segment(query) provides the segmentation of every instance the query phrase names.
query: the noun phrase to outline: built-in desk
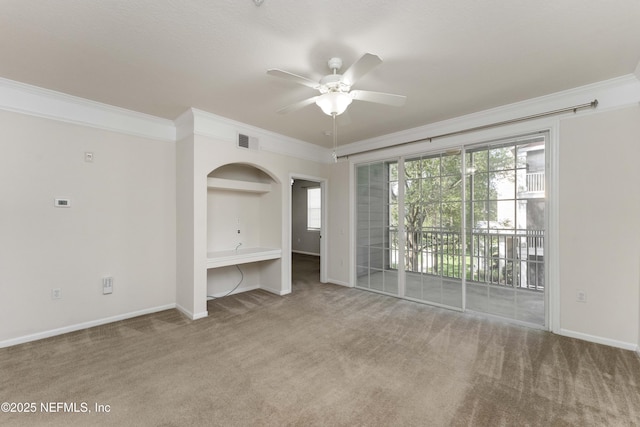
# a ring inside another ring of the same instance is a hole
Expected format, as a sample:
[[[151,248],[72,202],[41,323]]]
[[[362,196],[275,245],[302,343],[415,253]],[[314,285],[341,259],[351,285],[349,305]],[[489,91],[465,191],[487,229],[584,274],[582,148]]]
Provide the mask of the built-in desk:
[[[281,258],[282,249],[268,248],[240,248],[236,251],[232,250],[211,252],[207,253],[207,267],[208,269],[240,264],[256,262]]]

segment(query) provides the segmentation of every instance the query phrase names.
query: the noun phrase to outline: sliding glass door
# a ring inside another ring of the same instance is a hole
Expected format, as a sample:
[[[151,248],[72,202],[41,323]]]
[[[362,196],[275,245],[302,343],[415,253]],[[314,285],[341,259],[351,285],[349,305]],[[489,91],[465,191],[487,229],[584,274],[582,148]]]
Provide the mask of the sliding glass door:
[[[469,149],[466,156],[467,208],[466,240],[468,250],[466,304],[468,309],[485,312],[530,323],[544,325],[545,320],[544,297],[544,260],[546,204],[545,189],[545,138],[541,136],[519,141]]]
[[[404,247],[405,297],[461,309],[463,305],[462,278],[464,267],[462,260],[462,195],[461,152],[433,155],[404,160],[404,215],[405,243]]]
[[[398,274],[398,162],[381,162],[357,167],[356,216],[356,245],[357,249],[356,262],[357,287],[373,290],[399,296]]]
[[[461,310],[478,311],[539,325],[545,325],[545,283],[546,177],[545,134],[495,143],[469,146],[442,153],[433,153],[356,166],[356,264],[357,287]]]

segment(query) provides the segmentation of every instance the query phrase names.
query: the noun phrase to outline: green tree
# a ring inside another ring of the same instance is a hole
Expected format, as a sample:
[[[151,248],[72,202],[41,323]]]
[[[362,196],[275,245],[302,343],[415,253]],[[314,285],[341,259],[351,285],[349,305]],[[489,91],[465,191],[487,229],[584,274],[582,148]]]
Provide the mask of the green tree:
[[[436,254],[433,258],[433,272],[439,274],[443,271],[460,278],[460,260],[454,260],[460,253],[460,234],[462,227],[462,166],[460,153],[446,153],[437,155],[410,159],[404,162],[405,175],[404,196],[405,213],[404,220],[406,235],[405,266],[409,271],[421,271],[421,258],[424,253]],[[497,199],[497,184],[505,179],[513,179],[514,175],[509,173],[515,167],[514,160],[513,147],[500,147],[467,152],[465,170],[467,174],[467,199],[472,201],[467,203],[467,218],[471,226],[475,227],[478,223],[488,224],[497,219],[497,204],[490,200]],[[451,262],[457,263],[457,267],[451,270],[447,264]]]

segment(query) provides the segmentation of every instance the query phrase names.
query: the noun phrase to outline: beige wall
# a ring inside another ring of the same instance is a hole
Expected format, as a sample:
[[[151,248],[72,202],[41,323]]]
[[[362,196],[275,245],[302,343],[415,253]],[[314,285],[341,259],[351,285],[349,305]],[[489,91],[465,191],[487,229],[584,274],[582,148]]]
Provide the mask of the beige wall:
[[[0,111],[0,325],[0,343],[84,324],[172,306],[175,302],[175,144],[14,113]],[[102,276],[114,276],[114,290],[112,295],[102,295]],[[54,208],[54,198],[70,198],[71,208]],[[62,299],[51,298],[51,288],[61,288]],[[86,151],[95,153],[91,164],[83,160]]]
[[[583,334],[583,338],[602,338],[621,344],[638,343],[640,298],[640,168],[638,164],[640,157],[640,106],[587,115],[577,118],[562,120],[560,130],[559,181],[559,219],[560,317],[561,329],[565,332]],[[587,300],[584,304],[575,300],[578,289],[587,293]]]
[[[332,163],[327,167],[329,179],[328,186],[328,223],[327,228],[328,256],[328,282],[344,285],[350,285],[350,277],[352,252],[349,237],[351,232],[350,219],[350,191],[352,187],[350,180],[350,164],[347,160],[336,163]]]

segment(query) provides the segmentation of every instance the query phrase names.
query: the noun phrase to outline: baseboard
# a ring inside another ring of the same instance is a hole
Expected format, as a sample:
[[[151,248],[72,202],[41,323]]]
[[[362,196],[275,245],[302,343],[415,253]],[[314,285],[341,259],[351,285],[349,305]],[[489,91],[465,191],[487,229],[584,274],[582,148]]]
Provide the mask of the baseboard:
[[[191,320],[197,320],[199,319],[208,317],[208,311],[204,311],[199,313],[194,313],[178,304],[177,305],[176,303],[175,308],[186,316]]]
[[[95,320],[67,326],[11,339],[0,341],[0,348],[8,347],[47,338],[72,332],[119,321],[157,312],[163,311],[176,308],[176,304],[167,304],[169,305],[160,306],[119,315]]]
[[[262,286],[259,287],[259,288],[266,291],[279,296],[283,296],[291,293],[291,291],[290,289],[288,290],[274,289]]]
[[[290,252],[305,255],[315,256],[319,257],[321,255],[318,253],[307,252],[305,251],[293,250]]]
[[[347,282],[346,282],[334,279],[328,279],[327,282],[328,283],[334,284],[347,287],[353,287]]]
[[[565,329],[560,329],[557,334],[599,344],[606,345],[632,351],[638,351],[638,346],[634,343],[630,343],[611,339],[578,332]]]

